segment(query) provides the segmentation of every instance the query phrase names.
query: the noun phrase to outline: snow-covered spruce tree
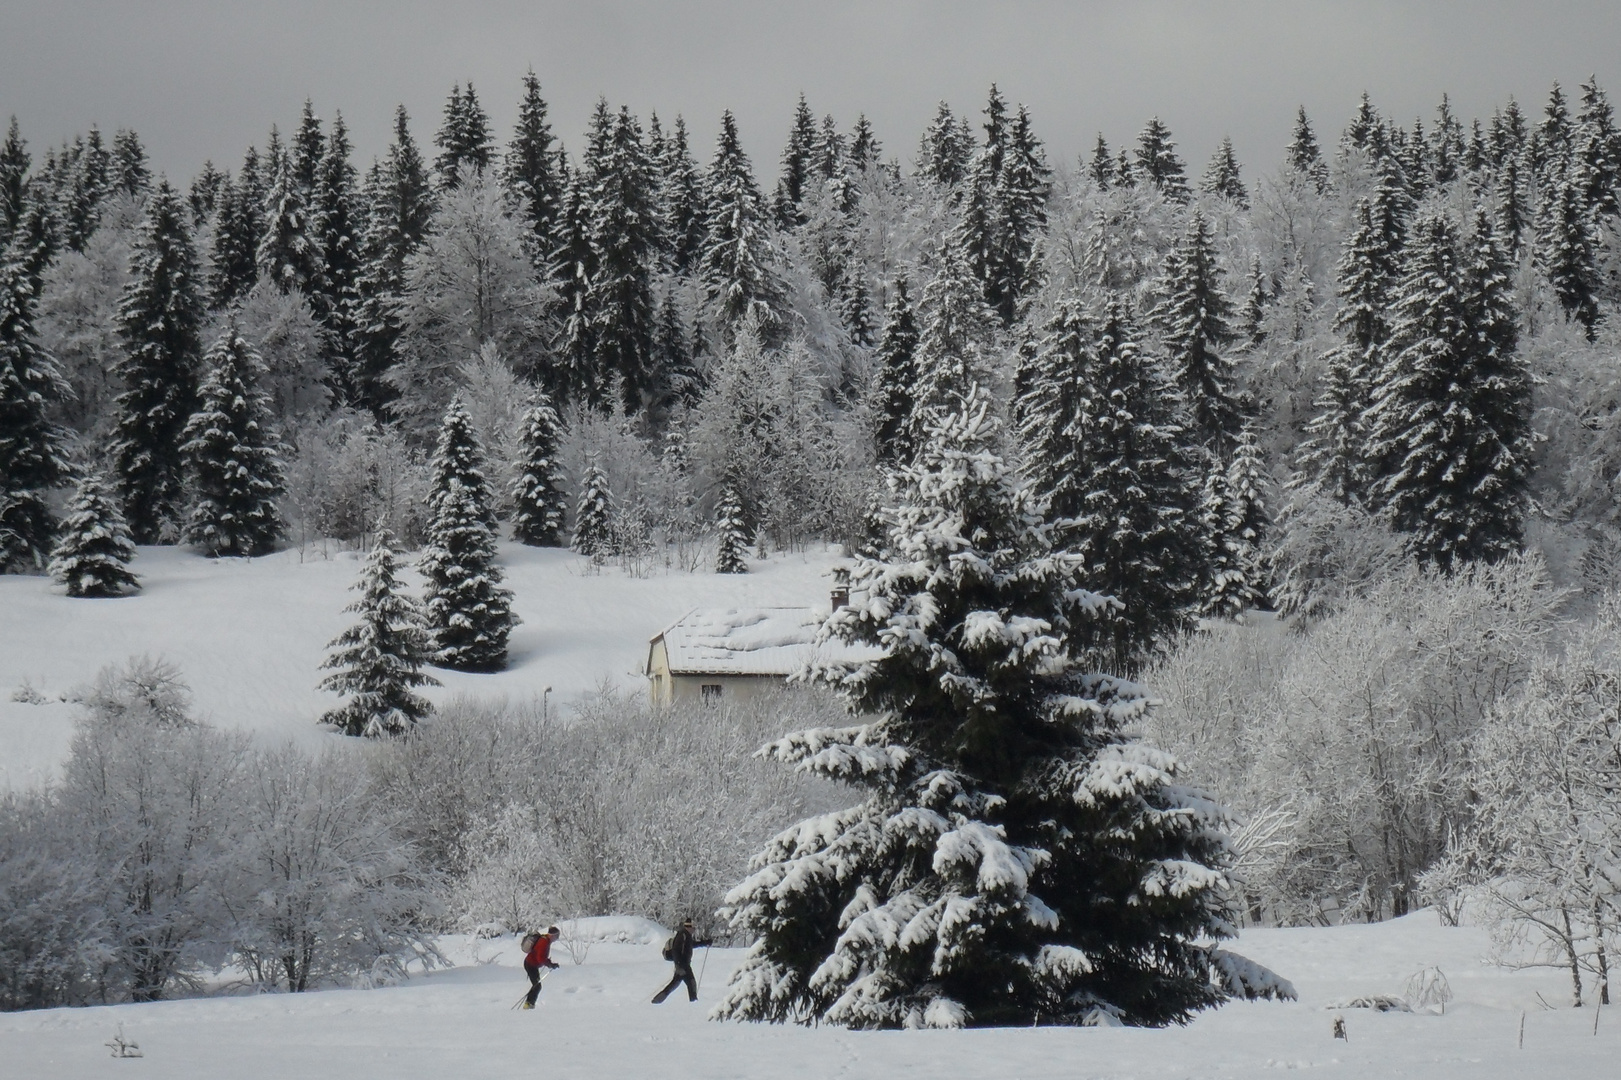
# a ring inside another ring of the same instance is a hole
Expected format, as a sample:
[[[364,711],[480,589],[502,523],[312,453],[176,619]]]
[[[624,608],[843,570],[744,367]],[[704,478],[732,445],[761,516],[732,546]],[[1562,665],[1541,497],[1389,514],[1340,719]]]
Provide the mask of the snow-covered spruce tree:
[[[408,115],[402,105],[395,112],[395,136],[384,158],[368,176],[364,193],[367,209],[360,245],[361,264],[357,286],[360,298],[357,311],[355,384],[362,403],[381,420],[394,393],[385,376],[398,357],[397,347],[402,331],[402,306],[406,289],[406,265],[427,231],[432,209],[432,192],[426,165],[410,133]]]
[[[574,533],[571,546],[574,551],[598,560],[614,554],[613,496],[606,473],[594,459],[589,461],[583,479],[576,509]]]
[[[877,351],[876,405],[877,421],[875,435],[876,458],[884,464],[903,463],[911,458],[910,423],[914,407],[917,378],[916,357],[919,336],[905,277],[897,279],[892,297],[886,311],[886,321]]]
[[[1148,708],[1143,688],[1083,668],[1073,631],[1110,604],[1083,587],[1078,559],[1051,550],[1047,528],[996,449],[1000,433],[978,386],[931,429],[915,463],[891,477],[890,560],[858,559],[850,577],[855,603],[831,615],[824,635],[882,649],[880,659],[814,668],[810,675],[841,689],[860,723],[789,734],[762,753],[867,791],[855,807],[806,820],[773,838],[726,900],[732,927],[753,940],[714,1017],[879,1028],[936,1026],[1179,1022],[1234,995],[1293,997],[1287,982],[1213,943],[1231,935],[1224,811],[1178,783],[1174,759],[1121,733]]]
[[[1085,314],[1083,301],[1074,297],[1065,299],[1043,327],[1016,378],[1020,390],[1013,406],[1024,456],[1026,478],[1045,505],[1047,516],[1061,535],[1084,510],[1090,469],[1080,456],[1084,452],[1086,427],[1098,407],[1091,397],[1095,362],[1095,331]]]
[[[1153,184],[1168,201],[1186,204],[1190,195],[1183,164],[1176,153],[1169,128],[1157,117],[1151,117],[1139,137],[1135,153],[1135,175]],[[1130,182],[1126,176],[1121,176],[1120,183]]]
[[[722,574],[748,573],[748,552],[751,538],[740,496],[736,487],[729,484],[723,488],[716,507],[716,523],[718,542],[715,571]]]
[[[1313,405],[1320,411],[1306,426],[1308,437],[1301,449],[1301,469],[1305,477],[1344,504],[1365,499],[1368,480],[1363,414],[1370,402],[1371,384],[1379,366],[1379,352],[1388,337],[1389,301],[1397,270],[1397,253],[1389,248],[1389,239],[1366,199],[1359,199],[1352,211],[1353,229],[1346,239],[1339,266],[1339,305],[1335,326],[1346,340],[1328,353],[1322,392]]]
[[[1538,220],[1538,240],[1535,253],[1537,265],[1551,286],[1567,316],[1581,325],[1589,340],[1593,339],[1600,314],[1598,303],[1599,279],[1597,256],[1599,231],[1595,214],[1586,197],[1585,167],[1578,162],[1571,162],[1549,180],[1550,188],[1543,197]]]
[[[1194,210],[1183,239],[1166,259],[1160,302],[1154,315],[1161,328],[1170,371],[1188,406],[1193,436],[1225,460],[1235,443],[1243,420],[1233,364],[1227,353],[1237,336],[1231,326],[1232,304],[1222,290],[1213,239],[1202,212]]]
[[[1322,158],[1316,137],[1303,105],[1298,108],[1292,139],[1286,149],[1287,164],[1293,170],[1310,181],[1320,195],[1328,189],[1328,168]]]
[[[561,210],[565,178],[560,150],[553,147],[554,139],[548,117],[548,105],[542,96],[538,78],[532,69],[524,77],[517,123],[501,169],[501,181],[517,205],[517,215],[526,227],[528,240],[538,267],[544,267],[557,246],[557,223]]]
[[[403,733],[432,710],[429,702],[412,692],[415,687],[440,685],[436,679],[420,670],[431,658],[421,611],[413,598],[398,586],[399,563],[392,536],[385,530],[378,535],[358,582],[352,588],[362,596],[344,610],[360,615],[360,620],[327,646],[332,652],[321,667],[336,672],[323,680],[319,688],[347,696],[345,704],[324,714],[321,720],[348,735],[373,736]]]
[[[183,452],[195,502],[182,537],[210,555],[256,556],[271,551],[284,530],[277,502],[285,487],[276,437],[269,427],[269,402],[258,386],[264,367],[233,318],[204,357],[205,374],[199,410],[192,415],[184,431]]]
[[[753,313],[763,330],[776,326],[783,290],[777,274],[775,249],[770,236],[766,210],[741,144],[734,117],[728,109],[722,116],[722,128],[706,184],[706,230],[702,250],[700,272],[719,323],[729,332],[745,315]]]
[[[451,482],[456,481],[481,508],[480,520],[493,530],[497,524],[492,496],[486,477],[486,456],[470,416],[461,398],[453,398],[442,418],[431,464],[431,486],[427,501],[430,510],[436,511]]]
[[[435,138],[435,143],[441,150],[434,163],[441,187],[454,189],[482,174],[491,163],[493,142],[488,118],[470,80],[464,93],[459,84],[454,86],[443,113],[443,123]]]
[[[1202,480],[1180,422],[1180,401],[1158,358],[1138,346],[1136,327],[1125,302],[1115,297],[1107,303],[1093,343],[1096,358],[1078,395],[1093,404],[1093,414],[1077,431],[1081,441],[1074,457],[1083,473],[1071,482],[1082,503],[1066,536],[1066,545],[1082,556],[1087,586],[1119,600],[1125,607],[1085,627],[1090,643],[1117,670],[1132,670],[1161,645],[1188,626],[1197,605],[1199,584],[1205,577],[1207,549],[1198,512]]]
[[[87,473],[81,478],[51,556],[48,573],[74,597],[106,597],[122,595],[139,589],[138,577],[126,567],[137,553],[118,503],[109,497],[101,478],[93,473]]]
[[[71,471],[62,449],[65,433],[50,417],[51,406],[68,394],[69,386],[53,357],[41,347],[35,325],[37,284],[30,263],[41,258],[40,252],[24,253],[13,246],[0,264],[0,571],[44,568],[56,523],[48,502],[48,492],[65,480]]]
[[[432,467],[432,487],[427,500],[430,511],[427,542],[418,565],[425,578],[425,604],[428,630],[437,664],[459,670],[480,672],[499,671],[505,667],[509,632],[518,621],[510,609],[511,592],[501,587],[502,573],[496,562],[496,520],[483,470],[483,453],[459,398],[447,409]]]
[[[589,177],[590,238],[597,260],[586,303],[593,321],[591,339],[595,349],[594,366],[598,379],[609,389],[617,383],[626,414],[637,413],[652,390],[656,373],[654,360],[655,308],[651,277],[658,241],[648,161],[640,125],[625,106],[613,121],[602,157]]]
[[[942,410],[953,408],[972,385],[984,381],[986,374],[985,349],[993,334],[994,315],[982,298],[982,291],[972,273],[970,262],[957,244],[947,244],[935,276],[925,289],[919,305],[923,323],[916,350],[915,368],[916,374],[910,420],[903,429],[904,444],[916,449]]]
[[[273,283],[284,292],[307,289],[318,272],[319,256],[310,226],[309,192],[299,182],[292,156],[282,158],[267,196],[265,230],[256,251],[260,275]]]
[[[1263,546],[1270,522],[1265,493],[1264,462],[1253,426],[1245,425],[1230,463],[1223,468],[1217,462],[1206,482],[1203,511],[1205,531],[1210,550],[1207,560],[1207,574],[1201,613],[1235,620],[1266,601],[1266,553]]]
[[[1206,193],[1228,201],[1238,209],[1245,210],[1249,209],[1249,196],[1240,176],[1240,167],[1235,154],[1230,137],[1224,137],[1216,153],[1213,157],[1201,181],[1201,189]]]
[[[131,260],[131,279],[120,302],[118,318],[125,353],[119,369],[125,388],[117,400],[117,425],[113,449],[118,491],[136,543],[155,543],[178,532],[183,479],[182,432],[196,405],[201,324],[204,314],[198,266],[187,228],[189,212],[181,196],[162,179],[151,196]]]
[[[1406,273],[1397,288],[1386,356],[1367,415],[1369,458],[1377,470],[1372,492],[1376,508],[1389,508],[1395,529],[1408,535],[1408,549],[1419,561],[1446,570],[1458,562],[1495,559],[1520,549],[1532,447],[1530,371],[1517,354],[1517,325],[1511,299],[1508,268],[1483,213],[1476,216],[1473,235],[1461,243],[1450,220],[1438,215],[1422,219],[1413,230]]]
[[[537,392],[522,422],[523,457],[510,493],[513,501],[512,527],[514,539],[529,546],[564,547],[564,528],[566,513],[565,480],[557,459],[561,425],[556,412],[544,395]]]

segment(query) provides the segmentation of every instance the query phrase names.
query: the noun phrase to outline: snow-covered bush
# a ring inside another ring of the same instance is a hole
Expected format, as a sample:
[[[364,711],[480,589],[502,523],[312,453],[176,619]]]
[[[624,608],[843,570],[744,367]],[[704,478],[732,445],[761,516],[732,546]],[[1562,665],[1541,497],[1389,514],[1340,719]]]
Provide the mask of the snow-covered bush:
[[[1400,915],[1413,908],[1419,878],[1446,850],[1448,835],[1468,818],[1473,737],[1496,704],[1524,680],[1558,623],[1563,593],[1551,585],[1539,558],[1524,557],[1443,577],[1409,569],[1342,600],[1338,611],[1296,634],[1269,620],[1243,626],[1215,625],[1187,639],[1145,677],[1166,700],[1150,721],[1149,734],[1187,763],[1192,778],[1218,792],[1254,827],[1239,870],[1251,918],[1294,923]]]
[[[430,968],[440,959],[429,934],[433,916],[428,878],[411,847],[395,836],[389,815],[366,792],[364,766],[349,755],[330,750],[316,756],[291,746],[254,753],[241,788],[241,806],[229,887],[230,941],[237,961],[260,985],[298,992],[333,983],[394,981],[413,959]]]
[[[1595,620],[1555,654],[1538,658],[1523,685],[1495,703],[1470,741],[1468,769],[1461,779],[1471,794],[1468,815],[1453,832],[1446,858],[1422,881],[1426,891],[1442,901],[1460,895],[1469,914],[1491,926],[1501,959],[1514,965],[1562,967],[1571,978],[1573,1004],[1582,1004],[1584,974],[1601,1003],[1609,1003],[1610,964],[1621,947],[1621,676],[1621,594],[1604,597]]]
[[[397,812],[431,864],[449,873],[448,912],[462,927],[496,923],[515,930],[567,917],[602,914],[640,915],[672,925],[689,916],[708,929],[724,888],[765,836],[800,814],[829,805],[829,785],[757,762],[752,754],[789,715],[807,722],[826,721],[830,704],[821,696],[799,691],[721,707],[651,708],[639,698],[606,693],[585,698],[567,721],[541,718],[534,706],[502,708],[463,702],[448,705],[406,739],[381,748],[374,762],[374,790]]]
[[[439,959],[430,940],[437,894],[413,846],[400,837],[385,806],[370,797],[363,764],[337,752],[313,756],[299,749],[257,750],[244,734],[226,733],[185,719],[186,691],[173,667],[143,659],[103,673],[84,701],[60,785],[0,799],[0,1010],[163,998],[197,988],[204,977],[233,962],[262,985],[300,991],[324,984],[389,981],[414,962],[429,967]]]

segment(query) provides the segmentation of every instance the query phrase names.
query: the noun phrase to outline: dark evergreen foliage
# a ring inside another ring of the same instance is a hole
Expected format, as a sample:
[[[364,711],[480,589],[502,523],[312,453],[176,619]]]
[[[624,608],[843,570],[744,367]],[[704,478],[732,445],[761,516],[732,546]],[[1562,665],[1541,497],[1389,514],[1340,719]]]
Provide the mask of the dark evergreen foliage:
[[[187,227],[188,213],[183,201],[166,180],[160,180],[151,196],[131,260],[131,279],[121,300],[118,319],[125,353],[119,368],[125,391],[117,398],[117,424],[113,449],[119,495],[136,542],[151,544],[174,538],[180,526],[183,475],[182,432],[196,406],[201,327],[204,311],[197,262]]]
[[[81,478],[51,556],[49,571],[54,580],[65,587],[70,597],[112,597],[139,591],[139,579],[127,567],[137,554],[126,523],[116,501],[109,496],[101,478],[93,472],[86,472]]]
[[[182,538],[211,555],[255,556],[271,551],[283,532],[283,521],[276,502],[285,489],[277,439],[269,424],[269,404],[259,387],[264,365],[232,320],[202,359],[206,373],[200,392],[200,406],[185,426],[181,450],[186,462],[194,503]]]
[[[660,165],[661,216],[674,270],[685,275],[696,269],[702,252],[707,220],[703,182],[696,164],[691,155],[684,119],[678,115]]]
[[[1249,610],[1266,604],[1265,541],[1272,522],[1266,504],[1264,463],[1253,426],[1244,427],[1229,465],[1213,462],[1206,484],[1202,510],[1204,531],[1210,548],[1201,614],[1220,618],[1239,619]]]
[[[311,308],[323,331],[323,354],[337,401],[357,408],[369,405],[370,389],[359,359],[361,249],[364,214],[355,186],[356,176],[345,124],[340,113],[334,119],[324,154],[319,162],[310,215],[310,232],[317,268],[309,286]]]
[[[1551,286],[1567,317],[1580,324],[1590,341],[1594,338],[1600,315],[1598,302],[1599,278],[1597,255],[1600,241],[1594,209],[1587,201],[1588,180],[1586,166],[1574,159],[1564,168],[1549,175],[1538,221],[1537,265]]]
[[[908,292],[907,279],[897,278],[885,316],[885,324],[877,353],[875,450],[878,462],[888,465],[903,464],[911,460],[913,451],[911,441],[918,380],[917,355],[919,332]]]
[[[1096,332],[1078,299],[1065,300],[1046,322],[1020,368],[1017,380],[1020,390],[1014,406],[1026,476],[1035,494],[1044,501],[1046,516],[1063,534],[1085,511],[1092,463],[1085,459],[1087,428],[1101,407],[1093,398],[1096,358]]]
[[[284,292],[303,291],[308,289],[319,273],[319,252],[311,235],[309,198],[299,183],[293,159],[289,156],[283,156],[267,195],[264,231],[256,251],[260,274]]]
[[[377,537],[355,589],[362,597],[344,610],[360,615],[359,621],[327,646],[332,652],[321,667],[336,672],[322,681],[319,688],[349,697],[343,705],[324,714],[321,721],[350,736],[402,735],[433,710],[430,703],[412,691],[418,687],[439,685],[438,681],[420,670],[430,660],[429,645],[420,608],[398,585],[398,558],[392,536],[385,531]]]
[[[5,143],[0,144],[0,248],[8,243],[21,221],[24,211],[25,194],[31,162],[16,116],[10,117]]]
[[[138,197],[146,193],[151,183],[151,175],[145,151],[136,132],[132,130],[120,130],[115,133],[112,145],[108,180],[112,190]]]

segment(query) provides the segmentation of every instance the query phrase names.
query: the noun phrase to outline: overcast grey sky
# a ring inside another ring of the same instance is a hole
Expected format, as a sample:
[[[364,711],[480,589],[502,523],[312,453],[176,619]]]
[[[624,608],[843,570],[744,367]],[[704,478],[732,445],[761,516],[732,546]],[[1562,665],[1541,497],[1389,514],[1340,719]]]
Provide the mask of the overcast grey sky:
[[[977,0],[761,3],[657,0],[448,2],[345,0],[124,0],[0,0],[0,114],[15,112],[35,153],[91,125],[137,128],[158,168],[186,179],[208,158],[234,168],[248,142],[260,143],[273,121],[288,129],[307,95],[324,118],[341,109],[364,161],[381,150],[395,102],[407,105],[420,141],[429,142],[452,82],[473,80],[503,139],[513,122],[519,79],[530,65],[539,73],[557,131],[574,150],[596,97],[669,119],[686,115],[701,158],[707,160],[722,108],[733,108],[759,173],[773,174],[795,98],[803,90],[816,113],[832,112],[845,128],[865,110],[889,154],[909,160],[937,100],[977,115],[992,80],[1013,100],[1027,103],[1053,157],[1071,160],[1101,131],[1116,147],[1156,113],[1170,125],[1185,156],[1200,170],[1223,134],[1230,134],[1249,173],[1276,167],[1297,104],[1305,104],[1325,142],[1332,141],[1365,87],[1382,110],[1405,121],[1430,116],[1444,90],[1463,116],[1486,115],[1511,94],[1539,112],[1551,80],[1573,87],[1590,73],[1621,96],[1621,1],[1453,2],[1446,0],[1208,3]]]

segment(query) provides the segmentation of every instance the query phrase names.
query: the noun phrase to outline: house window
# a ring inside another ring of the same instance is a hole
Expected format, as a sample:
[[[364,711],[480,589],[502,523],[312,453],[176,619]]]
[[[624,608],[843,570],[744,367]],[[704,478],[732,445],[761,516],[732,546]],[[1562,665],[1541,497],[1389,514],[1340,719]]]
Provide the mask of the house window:
[[[706,704],[714,704],[719,702],[722,696],[723,688],[721,684],[701,684],[701,695],[702,701]]]

